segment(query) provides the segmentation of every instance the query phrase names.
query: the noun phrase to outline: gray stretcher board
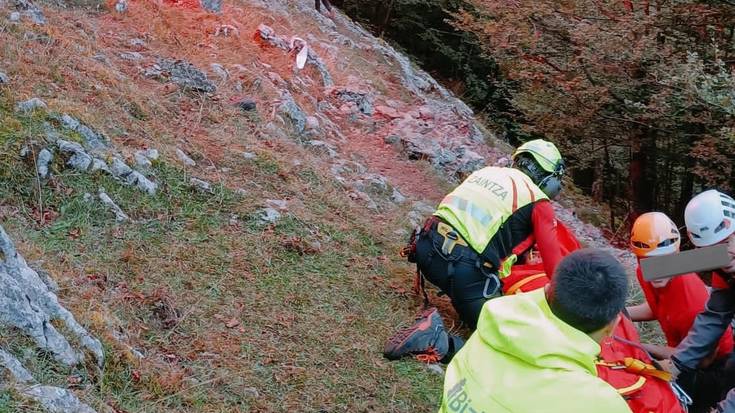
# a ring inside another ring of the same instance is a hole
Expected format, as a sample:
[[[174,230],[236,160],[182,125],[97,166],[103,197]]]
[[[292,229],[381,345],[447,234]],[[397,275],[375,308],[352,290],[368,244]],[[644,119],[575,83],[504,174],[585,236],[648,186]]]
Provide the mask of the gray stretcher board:
[[[669,255],[645,258],[641,260],[641,268],[644,280],[649,281],[674,277],[675,276],[692,272],[700,272],[713,270],[725,267],[730,263],[730,257],[727,251],[728,244],[720,244],[714,246],[698,248]]]

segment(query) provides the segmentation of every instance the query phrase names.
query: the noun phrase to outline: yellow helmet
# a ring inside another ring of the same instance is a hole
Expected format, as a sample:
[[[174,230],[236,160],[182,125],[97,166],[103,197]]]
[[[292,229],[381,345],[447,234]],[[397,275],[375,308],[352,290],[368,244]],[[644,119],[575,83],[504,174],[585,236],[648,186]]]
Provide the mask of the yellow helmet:
[[[537,139],[525,143],[518,148],[512,156],[513,161],[520,154],[525,153],[529,153],[546,172],[563,174],[564,164],[561,154],[555,145],[548,141],[541,139]]]
[[[525,143],[518,148],[512,156],[514,167],[518,168],[528,175],[549,198],[554,199],[560,192],[562,188],[562,177],[564,173],[564,163],[559,151],[553,143],[541,139],[537,139]],[[525,156],[517,159],[521,154],[528,154],[530,157]]]

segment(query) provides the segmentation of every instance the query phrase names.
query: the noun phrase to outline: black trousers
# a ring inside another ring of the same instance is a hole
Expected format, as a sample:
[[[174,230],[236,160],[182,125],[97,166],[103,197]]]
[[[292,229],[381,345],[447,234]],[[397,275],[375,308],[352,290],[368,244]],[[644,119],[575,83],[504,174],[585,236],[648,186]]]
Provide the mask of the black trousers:
[[[706,368],[681,372],[677,378],[677,382],[682,388],[692,399],[693,403],[689,410],[690,413],[708,413],[719,401],[723,400],[729,390],[735,387],[735,354],[731,354],[728,359],[715,361],[712,365]]]
[[[330,1],[328,0],[315,0],[315,7],[317,11],[321,11],[321,3],[323,3],[327,10],[330,11],[332,10],[331,7]]]
[[[457,244],[449,254],[443,254],[442,247],[445,238],[436,231],[436,223],[431,228],[423,230],[416,243],[416,256],[418,268],[427,280],[448,295],[461,320],[471,328],[475,330],[482,307],[487,300],[501,295],[500,284],[496,275],[487,268],[482,266],[483,261],[477,253],[470,248]]]

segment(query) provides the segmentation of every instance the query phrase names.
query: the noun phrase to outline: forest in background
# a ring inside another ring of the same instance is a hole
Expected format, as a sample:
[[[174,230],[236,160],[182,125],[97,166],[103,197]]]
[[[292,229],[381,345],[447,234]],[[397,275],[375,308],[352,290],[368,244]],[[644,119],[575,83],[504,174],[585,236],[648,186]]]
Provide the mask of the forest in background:
[[[735,170],[731,167],[735,146],[735,56],[735,1],[650,1],[466,0],[390,0],[386,2],[345,0],[339,3],[343,10],[413,55],[420,64],[440,78],[471,105],[512,144],[535,136],[549,138],[559,145],[568,163],[574,183],[599,202],[610,205],[610,224],[615,228],[630,222],[641,213],[655,209],[669,213],[680,224],[683,220],[683,209],[690,198],[703,189],[716,188],[731,193],[735,187]]]

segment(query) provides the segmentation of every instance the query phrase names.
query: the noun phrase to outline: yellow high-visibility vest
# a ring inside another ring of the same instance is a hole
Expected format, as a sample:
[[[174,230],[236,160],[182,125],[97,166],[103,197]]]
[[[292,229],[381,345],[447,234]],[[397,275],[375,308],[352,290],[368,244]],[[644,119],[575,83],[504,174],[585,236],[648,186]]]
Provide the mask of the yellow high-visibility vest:
[[[515,211],[531,203],[541,200],[548,200],[548,196],[523,172],[513,168],[487,167],[473,173],[461,184],[443,199],[434,215],[441,218],[455,229],[478,254],[482,254],[493,237]]]

